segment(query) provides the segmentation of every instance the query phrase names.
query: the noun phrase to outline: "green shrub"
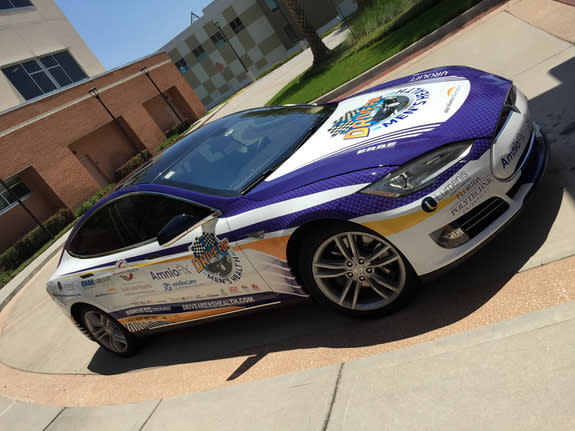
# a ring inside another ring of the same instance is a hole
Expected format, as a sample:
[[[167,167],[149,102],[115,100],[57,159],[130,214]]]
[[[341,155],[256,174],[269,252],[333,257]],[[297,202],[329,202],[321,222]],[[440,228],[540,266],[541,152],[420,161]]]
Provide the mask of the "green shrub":
[[[183,133],[189,128],[190,124],[187,120],[183,122],[175,126],[174,126],[167,131],[166,130],[165,135],[168,139],[169,138],[174,135],[179,135]]]
[[[114,188],[115,184],[110,184],[100,190],[85,202],[78,207],[74,212],[75,217],[79,217],[89,210],[92,206],[113,188]]]
[[[48,233],[39,226],[38,226],[31,231],[17,242],[0,256],[0,269],[4,271],[9,271],[18,268],[22,263],[28,259],[45,244],[53,238]],[[62,209],[43,223],[44,225],[54,236],[70,224],[75,218],[68,209]]]
[[[156,148],[156,151],[160,152],[161,151],[177,142],[182,136],[178,134],[174,134],[169,137],[169,138]]]
[[[116,178],[119,180],[125,177],[136,169],[142,165],[150,158],[150,153],[146,150],[139,153],[135,156],[130,159],[118,168],[115,172]]]

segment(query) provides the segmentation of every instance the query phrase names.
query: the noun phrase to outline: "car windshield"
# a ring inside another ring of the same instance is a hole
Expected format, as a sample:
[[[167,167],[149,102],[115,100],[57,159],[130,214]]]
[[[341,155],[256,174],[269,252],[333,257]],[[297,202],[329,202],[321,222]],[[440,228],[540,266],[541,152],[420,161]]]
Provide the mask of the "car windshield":
[[[276,107],[247,111],[232,115],[210,123],[192,134],[180,142],[172,155],[166,154],[168,160],[174,155],[180,155],[173,163],[153,180],[154,183],[173,185],[220,196],[235,196],[245,192],[262,180],[292,154],[329,116],[335,108],[331,105],[313,106]]]

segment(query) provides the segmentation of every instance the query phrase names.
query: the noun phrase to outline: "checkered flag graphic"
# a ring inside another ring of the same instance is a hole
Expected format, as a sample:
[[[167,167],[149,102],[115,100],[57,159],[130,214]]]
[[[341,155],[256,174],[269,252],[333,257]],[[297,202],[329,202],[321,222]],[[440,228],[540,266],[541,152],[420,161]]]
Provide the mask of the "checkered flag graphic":
[[[328,131],[331,133],[332,137],[341,134],[346,133],[350,129],[353,122],[353,119],[361,109],[357,109],[352,111],[349,111],[344,115],[337,120]]]
[[[192,245],[188,248],[193,254],[195,258],[202,254],[208,249],[212,247],[217,246],[217,240],[215,234],[211,233],[205,233],[200,237],[196,238]]]

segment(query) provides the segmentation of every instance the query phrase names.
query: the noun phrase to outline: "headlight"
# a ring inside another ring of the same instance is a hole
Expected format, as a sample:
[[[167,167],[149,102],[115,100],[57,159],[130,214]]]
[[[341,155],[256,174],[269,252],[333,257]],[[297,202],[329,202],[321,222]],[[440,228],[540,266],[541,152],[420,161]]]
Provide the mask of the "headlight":
[[[418,191],[432,184],[438,176],[469,154],[473,143],[471,140],[460,143],[446,146],[428,153],[416,159],[405,164],[396,170],[391,172],[384,177],[368,186],[360,191],[364,193],[394,198],[395,197],[402,197]]]

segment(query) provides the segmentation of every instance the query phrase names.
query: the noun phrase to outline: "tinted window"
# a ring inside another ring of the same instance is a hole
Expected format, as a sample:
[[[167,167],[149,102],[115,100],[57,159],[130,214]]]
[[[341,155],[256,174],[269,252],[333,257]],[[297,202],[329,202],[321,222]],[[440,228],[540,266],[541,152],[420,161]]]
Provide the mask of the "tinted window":
[[[47,56],[4,68],[2,70],[5,75],[16,89],[21,93],[24,98],[28,100],[55,90],[79,81],[87,77],[86,75],[68,52],[63,52]]]
[[[0,0],[0,10],[14,9],[19,8],[25,7],[32,6],[29,0]]]
[[[207,208],[193,205],[188,202],[159,195],[152,195],[134,194],[126,197],[115,202],[111,205],[114,216],[118,221],[118,228],[121,235],[131,244],[147,241],[156,237],[162,228],[175,216],[181,214],[186,214],[191,215],[199,221],[209,215],[211,211]]]
[[[218,31],[219,32],[215,33],[210,37],[215,46],[218,47],[223,46],[221,45],[225,44],[225,41],[221,33]]]
[[[181,214],[191,215],[199,221],[210,214],[211,209],[182,200],[154,194],[130,194],[113,201],[91,215],[88,219],[79,229],[70,243],[69,250],[72,254],[82,256],[107,254],[148,241],[153,240],[164,226],[175,216]]]
[[[72,254],[81,255],[93,255],[104,254],[125,247],[125,244],[114,227],[114,224],[109,211],[109,207],[106,206],[92,214],[76,233],[70,243],[69,250]]]
[[[15,205],[17,201],[16,196],[21,199],[25,197],[31,193],[30,189],[17,177],[15,177],[5,182],[10,190],[5,189],[1,184],[0,187],[0,214],[4,210]]]
[[[71,55],[67,52],[60,52],[62,53],[55,54],[54,57],[56,59],[60,66],[70,78],[72,82],[76,82],[81,80],[87,77],[87,76],[79,66]]]
[[[230,26],[232,29],[236,34],[238,33],[245,28],[245,27],[242,21],[238,16],[237,18],[236,18],[230,22]]]
[[[38,86],[20,63],[3,69],[2,70],[5,75],[18,90],[25,99],[28,100],[43,94],[42,90]]]

